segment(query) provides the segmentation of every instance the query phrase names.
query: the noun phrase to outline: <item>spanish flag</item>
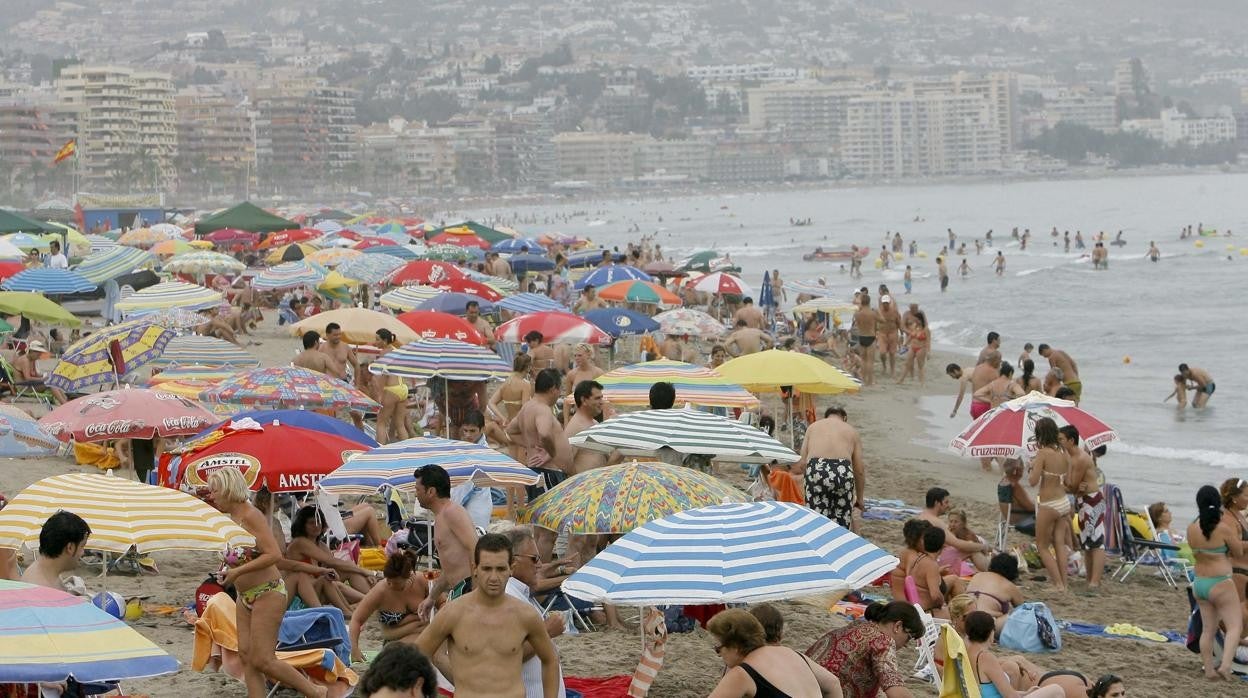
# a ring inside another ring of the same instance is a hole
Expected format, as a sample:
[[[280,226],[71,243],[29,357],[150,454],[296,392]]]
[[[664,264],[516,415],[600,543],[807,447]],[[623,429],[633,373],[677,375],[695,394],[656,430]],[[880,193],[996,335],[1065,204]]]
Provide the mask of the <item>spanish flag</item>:
[[[76,140],[71,138],[56,154],[54,160],[54,164],[58,164],[62,161],[72,156],[76,153]]]

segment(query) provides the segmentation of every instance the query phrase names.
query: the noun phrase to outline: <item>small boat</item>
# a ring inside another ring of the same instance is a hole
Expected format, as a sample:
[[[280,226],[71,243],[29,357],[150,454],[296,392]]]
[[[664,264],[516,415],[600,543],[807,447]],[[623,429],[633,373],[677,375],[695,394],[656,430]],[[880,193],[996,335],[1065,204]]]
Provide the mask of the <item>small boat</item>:
[[[869,249],[865,247],[851,247],[851,250],[825,250],[822,248],[816,248],[813,252],[803,255],[803,261],[850,261],[855,258],[865,258],[869,253]]]

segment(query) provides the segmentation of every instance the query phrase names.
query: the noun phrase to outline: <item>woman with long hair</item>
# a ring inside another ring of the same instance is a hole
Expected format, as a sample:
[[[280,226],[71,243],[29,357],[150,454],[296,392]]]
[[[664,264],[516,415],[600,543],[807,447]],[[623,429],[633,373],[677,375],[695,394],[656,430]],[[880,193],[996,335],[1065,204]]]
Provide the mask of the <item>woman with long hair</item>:
[[[1037,487],[1036,528],[1036,543],[1039,554],[1049,578],[1057,591],[1064,592],[1067,588],[1067,550],[1065,542],[1069,537],[1071,506],[1066,489],[1066,479],[1070,469],[1069,458],[1058,443],[1058,427],[1052,418],[1043,417],[1036,420],[1034,431],[1036,450],[1032,460],[1029,476],[1030,486]]]
[[[1017,382],[1022,391],[1022,395],[1035,391],[1040,391],[1042,388],[1041,380],[1035,376],[1035,362],[1029,358],[1023,360],[1021,364],[1022,373]]]
[[[513,360],[513,370],[507,378],[494,392],[489,399],[487,405],[488,414],[505,428],[519,413],[521,408],[533,395],[533,386],[529,378],[532,361],[530,354],[516,354]],[[509,456],[521,462],[525,462],[523,445],[513,442],[509,448]]]
[[[364,569],[347,560],[336,557],[329,549],[323,538],[326,530],[325,520],[315,506],[309,504],[299,509],[291,519],[291,538],[286,554],[289,559],[331,569],[337,574],[322,578],[320,585],[323,599],[327,596],[347,614],[351,608],[342,606],[335,597],[340,595],[350,603],[357,603],[369,591],[379,575]],[[335,584],[339,578],[350,587],[339,589]]]
[[[900,600],[887,603],[875,602],[866,608],[862,620],[828,632],[807,649],[805,654],[837,677],[846,698],[870,698],[899,691],[904,695],[908,671],[903,672],[898,664],[897,651],[913,640],[917,640],[924,635],[924,625],[915,606]]]
[[[1195,558],[1195,575],[1192,588],[1201,615],[1202,633],[1199,642],[1200,653],[1206,677],[1213,679],[1230,679],[1237,641],[1242,636],[1243,614],[1233,579],[1232,557],[1241,557],[1244,553],[1241,536],[1223,516],[1223,497],[1217,488],[1208,485],[1200,487],[1196,495],[1197,519],[1187,527],[1187,540]],[[1225,637],[1221,666],[1215,669],[1213,662],[1213,646],[1220,625],[1225,627]]]
[[[389,375],[379,374],[374,376],[374,382],[381,407],[377,419],[376,439],[381,444],[409,439],[407,411],[408,387],[401,377]],[[381,350],[382,357],[398,346],[395,335],[388,329],[382,328],[376,331],[374,345]]]

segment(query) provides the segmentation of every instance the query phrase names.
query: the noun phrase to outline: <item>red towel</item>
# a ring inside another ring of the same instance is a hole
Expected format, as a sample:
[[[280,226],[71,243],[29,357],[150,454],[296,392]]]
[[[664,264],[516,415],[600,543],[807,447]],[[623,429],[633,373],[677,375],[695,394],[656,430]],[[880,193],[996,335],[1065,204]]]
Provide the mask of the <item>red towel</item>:
[[[583,698],[625,698],[632,678],[629,674],[603,677],[575,677],[565,676],[564,680],[566,688],[580,693]]]
[[[777,469],[770,471],[768,478],[769,485],[775,494],[775,501],[794,503],[805,505],[804,493],[797,485],[794,479],[789,472]]]

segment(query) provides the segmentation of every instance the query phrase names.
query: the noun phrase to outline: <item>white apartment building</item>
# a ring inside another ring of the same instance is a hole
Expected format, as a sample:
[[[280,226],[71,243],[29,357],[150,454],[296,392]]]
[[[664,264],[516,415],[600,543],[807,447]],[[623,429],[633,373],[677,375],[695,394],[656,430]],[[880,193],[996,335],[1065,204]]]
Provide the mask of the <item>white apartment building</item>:
[[[691,66],[686,69],[686,77],[701,82],[726,82],[749,81],[794,80],[804,78],[805,71],[793,68],[779,68],[769,63],[749,63],[747,64],[729,64],[698,66]]]
[[[641,174],[637,160],[639,145],[645,142],[649,137],[639,135],[596,132],[572,132],[558,134],[552,139],[555,149],[557,178],[563,180],[587,181],[598,184],[607,184],[637,177]]]
[[[1222,108],[1216,116],[1191,118],[1176,109],[1163,110],[1159,119],[1142,119],[1124,120],[1120,126],[1123,132],[1140,134],[1158,141],[1169,147],[1183,143],[1195,147],[1207,144],[1235,140],[1237,131],[1237,122],[1232,112],[1226,108]]]
[[[960,72],[949,76],[917,80],[912,84],[915,94],[942,93],[978,96],[988,101],[991,109],[991,116],[999,128],[1001,154],[1009,153],[1020,140],[1017,77],[1012,72],[994,72],[983,75]]]
[[[840,145],[842,128],[845,122],[848,103],[853,98],[862,94],[864,88],[857,84],[826,84],[814,82],[771,84],[747,90],[747,98],[750,127],[758,129],[774,129],[784,133],[789,140],[813,142],[835,151]]]
[[[1074,123],[1108,133],[1116,132],[1118,127],[1117,98],[1112,95],[1100,95],[1084,90],[1062,88],[1054,91],[1044,93],[1044,106],[1043,115],[1049,128],[1060,122]]]

